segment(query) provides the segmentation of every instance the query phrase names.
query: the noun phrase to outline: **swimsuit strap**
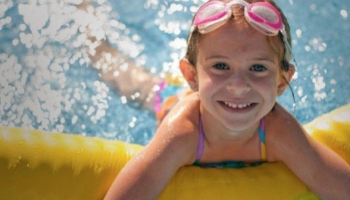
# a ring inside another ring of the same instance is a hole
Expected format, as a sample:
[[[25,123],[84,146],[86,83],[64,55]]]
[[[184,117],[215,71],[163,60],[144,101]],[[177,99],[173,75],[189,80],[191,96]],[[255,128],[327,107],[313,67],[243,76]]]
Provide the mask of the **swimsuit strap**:
[[[259,135],[260,147],[260,151],[261,159],[262,161],[266,161],[267,159],[266,147],[265,134],[265,121],[263,117],[260,121],[259,130],[258,128]]]
[[[202,157],[204,146],[204,133],[202,123],[201,115],[199,112],[199,141],[197,149],[197,153],[195,163],[199,163],[200,158]]]
[[[259,139],[260,147],[259,149],[262,161],[266,161],[267,157],[266,149],[265,132],[265,121],[263,117],[260,121],[259,128],[258,127]],[[201,116],[199,113],[199,143],[198,143],[196,159],[194,163],[195,164],[199,164],[200,159],[202,156],[204,148],[204,134]]]

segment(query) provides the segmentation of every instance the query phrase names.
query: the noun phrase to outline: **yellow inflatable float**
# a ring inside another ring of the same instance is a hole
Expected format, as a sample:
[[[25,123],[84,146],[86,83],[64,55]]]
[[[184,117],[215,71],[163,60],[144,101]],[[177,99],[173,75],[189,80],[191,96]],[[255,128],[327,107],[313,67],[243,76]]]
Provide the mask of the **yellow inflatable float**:
[[[89,200],[102,199],[113,180],[125,164],[142,146],[122,142],[57,133],[44,133],[40,131],[28,131],[18,128],[12,128],[0,127],[0,197],[7,200],[22,199],[28,200],[49,199],[56,199],[61,200],[76,199]],[[281,163],[268,163],[260,166],[241,169],[225,169],[201,168],[193,166],[181,168],[173,178],[159,198],[168,200],[175,199],[185,200],[190,199],[231,199],[247,200],[258,199],[319,199]],[[312,137],[330,147],[346,160],[350,165],[350,103],[318,118],[304,126]]]

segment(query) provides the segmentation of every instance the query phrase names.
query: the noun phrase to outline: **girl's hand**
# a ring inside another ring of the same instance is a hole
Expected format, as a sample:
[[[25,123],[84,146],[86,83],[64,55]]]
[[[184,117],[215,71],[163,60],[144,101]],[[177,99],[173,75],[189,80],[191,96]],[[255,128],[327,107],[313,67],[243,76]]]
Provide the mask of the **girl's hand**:
[[[314,192],[322,198],[330,200],[350,199],[350,166],[338,155],[327,147],[311,138],[293,116],[292,116],[284,109],[280,105],[276,104],[275,110],[266,116],[266,130],[268,150],[267,154],[270,155],[270,159],[284,162],[292,172]]]
[[[171,110],[160,125],[156,134],[150,143],[135,156],[123,169],[119,174],[112,185],[105,198],[106,199],[138,200],[155,199],[157,198],[171,178],[181,166],[192,164],[195,159],[197,141],[199,136],[197,127],[198,120],[199,104],[197,98],[186,98],[186,100],[182,101]]]

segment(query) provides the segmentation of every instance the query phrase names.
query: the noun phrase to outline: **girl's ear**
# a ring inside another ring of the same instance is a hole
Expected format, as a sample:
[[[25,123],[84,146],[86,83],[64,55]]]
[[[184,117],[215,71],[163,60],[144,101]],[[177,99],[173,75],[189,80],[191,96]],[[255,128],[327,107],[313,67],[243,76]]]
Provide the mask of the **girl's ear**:
[[[288,71],[283,71],[282,73],[282,77],[280,77],[279,84],[277,90],[278,88],[278,94],[279,96],[282,95],[286,87],[290,85],[289,84],[295,72],[295,68],[294,65],[290,64],[289,65]]]
[[[189,62],[187,58],[182,58],[180,62],[180,69],[182,73],[190,87],[192,91],[198,91],[198,82],[196,68]]]

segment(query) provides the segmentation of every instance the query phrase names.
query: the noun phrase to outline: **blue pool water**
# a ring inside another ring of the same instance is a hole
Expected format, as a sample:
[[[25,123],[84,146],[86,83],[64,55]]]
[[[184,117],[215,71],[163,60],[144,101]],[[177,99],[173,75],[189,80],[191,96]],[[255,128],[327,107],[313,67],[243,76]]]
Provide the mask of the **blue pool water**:
[[[62,132],[122,140],[146,145],[156,130],[154,114],[148,111],[138,109],[134,106],[125,102],[122,97],[107,84],[101,81],[98,72],[92,66],[88,59],[84,43],[87,35],[82,25],[87,22],[92,22],[98,36],[106,37],[112,46],[124,54],[130,56],[135,62],[157,74],[168,72],[178,73],[177,66],[178,60],[184,55],[186,38],[193,12],[203,1],[175,0],[162,1],[156,0],[145,0],[133,1],[132,6],[128,0],[111,1],[101,0],[92,2],[95,8],[94,15],[84,15],[75,8],[82,0],[50,1],[19,1],[1,0],[0,5],[0,125],[39,129],[47,131]],[[298,63],[297,75],[292,83],[296,101],[296,110],[294,114],[301,123],[305,123],[324,113],[350,102],[349,82],[350,60],[349,36],[350,32],[350,1],[320,0],[311,3],[300,0],[278,0],[277,3],[287,15],[292,29],[293,51]],[[288,92],[278,100],[291,111],[293,103],[291,92]]]

